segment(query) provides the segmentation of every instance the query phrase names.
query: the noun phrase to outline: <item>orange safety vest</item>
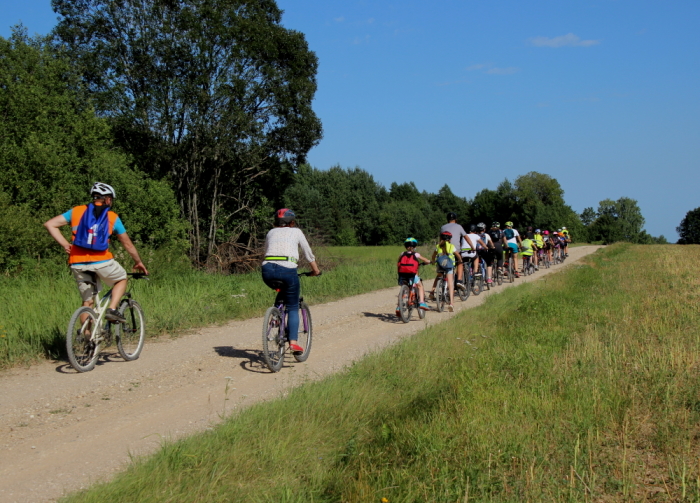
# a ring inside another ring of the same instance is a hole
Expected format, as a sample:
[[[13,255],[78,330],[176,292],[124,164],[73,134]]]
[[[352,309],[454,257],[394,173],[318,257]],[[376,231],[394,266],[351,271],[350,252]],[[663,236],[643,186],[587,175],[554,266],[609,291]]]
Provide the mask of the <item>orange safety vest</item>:
[[[96,251],[83,248],[72,243],[69,259],[69,264],[97,262],[101,261],[110,260],[113,256],[109,249],[102,251]],[[74,241],[76,236],[78,227],[81,219],[88,206],[83,204],[82,206],[73,207],[71,217],[72,241]],[[111,236],[118,215],[112,211],[108,211],[109,233]]]

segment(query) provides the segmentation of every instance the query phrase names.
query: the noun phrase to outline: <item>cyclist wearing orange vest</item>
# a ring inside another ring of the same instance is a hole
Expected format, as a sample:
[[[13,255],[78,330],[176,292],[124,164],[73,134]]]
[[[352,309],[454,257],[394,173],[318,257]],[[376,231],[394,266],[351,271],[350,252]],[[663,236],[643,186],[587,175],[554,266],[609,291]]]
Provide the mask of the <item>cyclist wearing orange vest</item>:
[[[69,255],[69,264],[82,298],[84,306],[92,307],[92,286],[84,281],[92,281],[91,273],[95,273],[98,278],[98,290],[102,283],[113,288],[110,305],[105,316],[110,321],[123,322],[127,321],[119,314],[116,308],[126,290],[127,282],[127,274],[123,267],[115,261],[111,252],[107,249],[103,251],[92,250],[68,243],[58,228],[70,224],[72,229],[72,241],[75,241],[79,225],[83,216],[89,205],[82,205],[74,208],[45,222],[44,225],[53,238],[62,246]],[[101,206],[106,206],[108,213],[108,225],[109,235],[116,233],[118,239],[135,262],[134,268],[146,274],[148,272],[117,214],[109,210],[116,195],[114,189],[109,185],[98,182],[92,186],[91,193],[95,210],[99,211]]]

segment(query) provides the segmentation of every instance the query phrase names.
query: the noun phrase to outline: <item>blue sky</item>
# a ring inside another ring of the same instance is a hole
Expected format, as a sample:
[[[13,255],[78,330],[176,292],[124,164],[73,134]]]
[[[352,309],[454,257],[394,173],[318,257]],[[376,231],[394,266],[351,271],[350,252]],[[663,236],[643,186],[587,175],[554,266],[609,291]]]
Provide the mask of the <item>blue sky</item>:
[[[675,229],[687,211],[700,205],[700,1],[605,0],[564,2],[560,1],[492,0],[391,1],[279,0],[285,26],[303,32],[319,58],[318,89],[314,107],[324,125],[324,140],[310,152],[309,163],[324,170],[334,165],[365,168],[381,183],[414,181],[419,188],[434,192],[447,182],[457,195],[470,197],[483,188],[494,188],[505,178],[513,179],[532,170],[555,176],[565,191],[565,199],[577,212],[606,198],[630,197],[639,201],[649,233],[677,240]],[[11,25],[21,20],[31,33],[47,33],[57,19],[48,0],[29,0],[14,3],[2,0],[0,35],[7,36]]]

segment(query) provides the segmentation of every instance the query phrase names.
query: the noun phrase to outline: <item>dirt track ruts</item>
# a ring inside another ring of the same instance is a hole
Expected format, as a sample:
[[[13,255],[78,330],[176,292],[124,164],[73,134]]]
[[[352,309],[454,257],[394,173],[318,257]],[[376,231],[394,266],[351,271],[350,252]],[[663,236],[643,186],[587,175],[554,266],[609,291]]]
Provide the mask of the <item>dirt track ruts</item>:
[[[185,336],[147,342],[140,359],[134,362],[123,362],[113,346],[92,372],[76,374],[66,362],[56,361],[2,372],[0,379],[0,502],[52,501],[68,493],[108,478],[127,464],[131,456],[153,452],[165,438],[173,439],[210,428],[231,410],[281,395],[287,388],[307,379],[318,379],[340,369],[369,352],[374,351],[428,326],[448,319],[453,313],[428,312],[425,320],[419,321],[414,313],[413,321],[405,325],[394,317],[397,288],[390,288],[312,307],[314,327],[314,346],[309,360],[302,364],[290,361],[278,374],[269,373],[259,358],[262,318],[257,318],[204,328]],[[533,281],[564,268],[598,248],[593,246],[571,248],[567,263],[514,282]],[[489,296],[510,285],[505,284],[479,296],[470,296],[466,302],[456,302],[456,312],[479,305]]]

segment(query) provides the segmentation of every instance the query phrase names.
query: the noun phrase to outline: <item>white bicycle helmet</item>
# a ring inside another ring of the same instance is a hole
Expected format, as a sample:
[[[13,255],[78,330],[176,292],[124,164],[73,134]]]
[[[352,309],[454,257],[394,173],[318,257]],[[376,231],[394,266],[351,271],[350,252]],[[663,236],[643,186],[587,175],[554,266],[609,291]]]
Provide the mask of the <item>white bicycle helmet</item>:
[[[91,195],[98,194],[102,196],[107,196],[111,195],[113,199],[116,198],[116,193],[113,187],[107,184],[99,182],[95,182],[92,188],[90,193]]]

